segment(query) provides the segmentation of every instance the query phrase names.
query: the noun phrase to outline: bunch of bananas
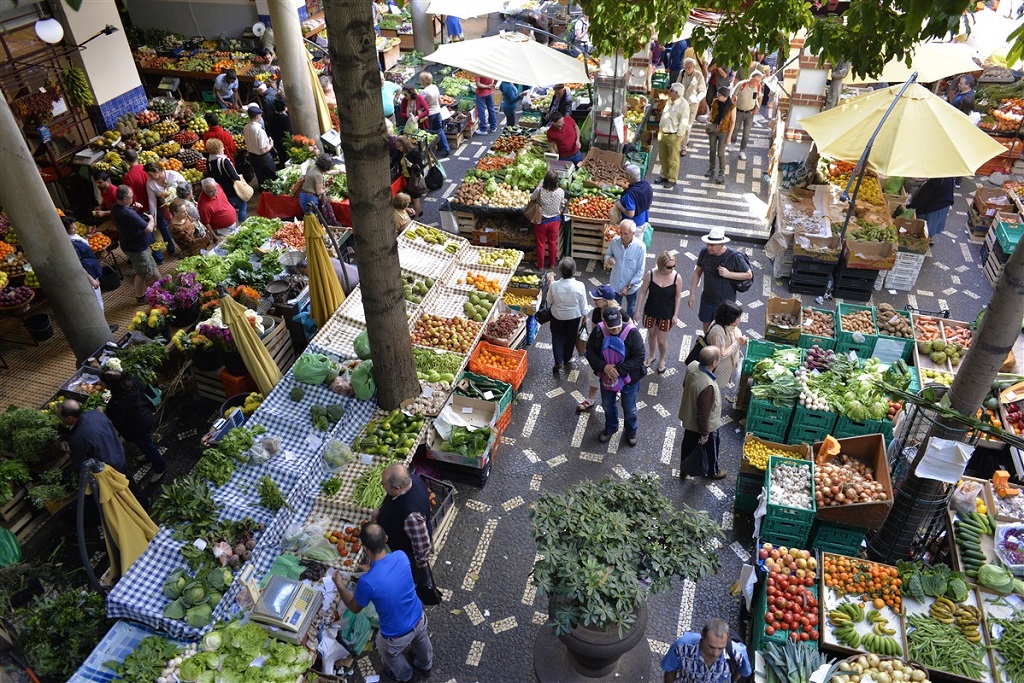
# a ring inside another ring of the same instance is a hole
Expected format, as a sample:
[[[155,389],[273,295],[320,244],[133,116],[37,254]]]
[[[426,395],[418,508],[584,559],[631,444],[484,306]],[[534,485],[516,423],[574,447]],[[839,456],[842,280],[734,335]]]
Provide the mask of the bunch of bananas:
[[[448,239],[444,231],[428,226],[416,224],[410,226],[405,233],[405,239],[412,241],[420,239],[427,243],[441,246],[445,245]]]
[[[978,607],[971,605],[958,605],[944,596],[939,596],[929,609],[929,616],[937,621],[946,624],[955,625],[968,641],[975,644],[980,644],[983,639],[980,631],[981,619],[981,613]]]
[[[902,647],[894,637],[898,630],[888,627],[888,619],[875,609],[866,612],[862,606],[856,603],[846,602],[827,613],[827,620],[832,629],[832,633],[839,643],[853,649],[862,648],[875,654],[886,656],[902,656]],[[866,620],[871,626],[871,632],[862,634],[857,631],[856,625]]]
[[[104,161],[112,166],[120,165],[123,161],[122,157],[116,152],[107,152],[104,157]]]
[[[95,103],[94,96],[85,73],[77,67],[72,66],[63,71],[62,78],[65,88],[65,93],[69,103],[78,108],[83,109]]]

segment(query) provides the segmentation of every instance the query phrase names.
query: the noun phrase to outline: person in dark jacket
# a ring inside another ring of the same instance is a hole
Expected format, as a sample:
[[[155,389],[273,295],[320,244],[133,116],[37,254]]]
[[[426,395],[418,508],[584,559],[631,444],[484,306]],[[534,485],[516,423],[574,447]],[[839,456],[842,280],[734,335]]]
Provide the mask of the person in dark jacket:
[[[78,401],[69,399],[62,402],[58,408],[57,418],[70,430],[66,440],[70,448],[72,471],[77,474],[88,459],[98,459],[127,476],[127,464],[123,447],[112,422],[103,412],[96,409],[85,411]]]
[[[674,83],[679,80],[683,66],[683,61],[688,47],[688,43],[684,38],[675,42],[663,53],[662,58],[666,67],[669,71],[669,84]]]
[[[422,478],[417,473],[411,473],[404,464],[393,464],[384,470],[381,479],[387,495],[377,513],[377,521],[384,529],[388,538],[388,545],[392,550],[405,552],[414,571],[428,565],[431,548],[432,525],[431,527],[429,492]]]
[[[264,80],[255,85],[255,94],[258,105],[263,110],[266,129],[269,136],[273,141],[278,157],[278,168],[283,168],[287,157],[283,150],[285,149],[283,142],[285,133],[290,130],[292,126],[285,98],[283,92],[269,86]]]
[[[640,379],[645,375],[644,361],[645,353],[644,342],[639,330],[629,321],[624,325],[622,311],[618,308],[606,308],[603,315],[603,322],[591,332],[586,349],[586,358],[595,374],[600,377],[602,403],[605,415],[605,426],[599,437],[600,443],[605,443],[619,430],[618,413],[616,399],[620,393],[624,417],[626,442],[633,447],[637,442],[637,397]],[[624,344],[625,354],[618,354],[621,359],[614,363],[608,361],[608,355],[617,353],[604,347],[606,337],[616,337]]]
[[[916,211],[917,218],[926,222],[928,231],[928,237],[932,239],[944,230],[946,219],[950,208],[954,203],[954,178],[931,178],[926,180],[914,194],[907,206]]]
[[[148,483],[156,483],[164,477],[166,470],[166,463],[152,438],[152,434],[157,425],[154,406],[145,393],[145,387],[141,382],[118,371],[106,371],[99,376],[103,384],[111,393],[111,398],[107,405],[106,412],[108,418],[122,438],[136,446],[151,462],[152,468]]]
[[[545,114],[544,123],[549,124],[555,120],[553,115],[557,112],[564,117],[569,116],[572,109],[572,96],[570,92],[564,84],[557,84],[553,86],[552,100],[547,113]]]
[[[632,219],[636,225],[635,232],[637,237],[643,240],[649,246],[649,239],[644,239],[649,223],[649,210],[653,202],[653,188],[647,180],[641,177],[641,169],[635,164],[630,163],[626,165],[624,170],[630,179],[630,184],[616,203],[623,217]]]
[[[101,311],[104,312],[105,306],[99,280],[102,274],[102,267],[91,247],[86,239],[77,234],[77,227],[73,219],[66,217],[61,217],[77,256],[85,271],[92,287]],[[112,333],[118,328],[115,324],[110,327]]]
[[[519,86],[508,81],[502,81],[499,86],[502,97],[502,101],[501,108],[506,118],[506,126],[516,126],[516,113],[518,105],[522,97],[521,90]]]

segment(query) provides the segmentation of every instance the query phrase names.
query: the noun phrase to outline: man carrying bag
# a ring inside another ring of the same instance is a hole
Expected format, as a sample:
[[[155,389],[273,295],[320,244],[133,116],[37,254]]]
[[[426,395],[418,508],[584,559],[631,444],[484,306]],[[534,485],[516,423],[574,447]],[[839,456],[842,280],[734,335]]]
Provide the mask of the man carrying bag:
[[[680,480],[685,481],[688,476],[698,476],[718,480],[725,479],[726,473],[718,468],[719,428],[723,422],[721,414],[721,395],[714,373],[721,359],[720,350],[714,346],[706,346],[699,352],[699,360],[688,364],[678,416],[684,427],[684,433],[681,445]]]

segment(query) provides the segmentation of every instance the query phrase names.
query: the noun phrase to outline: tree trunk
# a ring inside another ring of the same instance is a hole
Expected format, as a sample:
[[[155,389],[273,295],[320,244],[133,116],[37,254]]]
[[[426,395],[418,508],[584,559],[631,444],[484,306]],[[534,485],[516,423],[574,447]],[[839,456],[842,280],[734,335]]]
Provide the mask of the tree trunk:
[[[316,141],[319,146],[321,133],[307,60],[306,50],[303,44],[303,34],[294,2],[286,0],[269,0],[269,7],[272,23],[275,29],[276,49],[280,61],[286,89],[285,93],[293,135],[303,135]],[[283,155],[285,150],[277,150]]]
[[[396,238],[392,218],[388,140],[385,127],[371,5],[363,0],[326,0],[324,6],[335,91],[340,102],[339,115],[343,137],[342,142],[348,177],[349,191],[362,298],[373,359],[380,407],[391,410],[420,393],[406,316]]]
[[[72,246],[5,97],[0,93],[0,165],[0,202],[7,211],[28,259],[37,275],[58,323],[79,363],[112,338],[110,331],[85,272]]]

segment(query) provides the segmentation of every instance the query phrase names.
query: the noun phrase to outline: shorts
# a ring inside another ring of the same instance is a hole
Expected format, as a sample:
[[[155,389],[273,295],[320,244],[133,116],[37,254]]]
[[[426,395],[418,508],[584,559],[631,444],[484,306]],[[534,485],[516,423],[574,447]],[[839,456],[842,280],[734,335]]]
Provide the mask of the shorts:
[[[656,328],[662,331],[668,332],[671,328],[671,320],[665,320],[657,319],[643,314],[642,319],[642,327],[646,329],[651,329]]]
[[[159,271],[151,250],[147,249],[141,252],[125,252],[129,259],[136,275],[145,279],[156,279],[159,275]]]
[[[718,307],[718,304],[708,304],[702,301],[701,301],[699,305],[698,317],[701,322],[706,323],[712,322]]]

